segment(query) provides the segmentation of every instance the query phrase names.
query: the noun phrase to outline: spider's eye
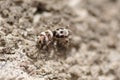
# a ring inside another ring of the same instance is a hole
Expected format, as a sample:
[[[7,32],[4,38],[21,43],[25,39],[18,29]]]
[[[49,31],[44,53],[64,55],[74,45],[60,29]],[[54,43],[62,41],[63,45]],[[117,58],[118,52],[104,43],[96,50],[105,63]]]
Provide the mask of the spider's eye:
[[[61,35],[63,32],[64,31],[60,31]]]

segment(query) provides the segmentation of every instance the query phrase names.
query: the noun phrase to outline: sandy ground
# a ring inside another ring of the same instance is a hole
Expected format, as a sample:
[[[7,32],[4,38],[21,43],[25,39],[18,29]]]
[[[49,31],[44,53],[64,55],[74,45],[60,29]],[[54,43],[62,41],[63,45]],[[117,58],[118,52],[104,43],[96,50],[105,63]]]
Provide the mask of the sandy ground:
[[[119,16],[120,10],[120,0],[1,0],[0,3],[0,80],[120,80],[120,14]],[[36,44],[36,39],[40,32],[48,29],[53,30],[57,28],[62,28],[60,27],[66,28],[66,27],[72,31],[71,36],[71,40],[70,45],[67,49],[63,50],[59,50],[52,49],[49,51],[44,52],[40,51]]]

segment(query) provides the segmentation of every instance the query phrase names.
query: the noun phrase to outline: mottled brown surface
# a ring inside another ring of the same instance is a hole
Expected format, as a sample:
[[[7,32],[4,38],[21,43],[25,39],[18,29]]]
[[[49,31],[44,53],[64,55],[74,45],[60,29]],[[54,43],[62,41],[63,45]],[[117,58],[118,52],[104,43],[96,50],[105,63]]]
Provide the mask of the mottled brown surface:
[[[0,80],[120,80],[120,13],[120,0],[1,0],[0,3]],[[70,29],[72,31],[71,35],[72,39],[70,45],[67,49],[61,49],[57,50],[59,47],[50,48],[50,51],[39,50],[39,48],[36,44],[36,40],[41,31],[44,31],[48,29],[53,30],[57,28],[61,28],[61,27]]]

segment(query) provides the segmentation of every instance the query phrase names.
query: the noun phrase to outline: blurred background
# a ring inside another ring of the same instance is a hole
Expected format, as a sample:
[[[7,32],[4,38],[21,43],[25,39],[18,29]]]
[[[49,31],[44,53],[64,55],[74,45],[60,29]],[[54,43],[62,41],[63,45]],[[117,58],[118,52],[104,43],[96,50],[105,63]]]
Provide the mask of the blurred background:
[[[0,0],[0,74],[0,80],[120,80],[120,17],[119,12],[120,14],[120,0]],[[72,33],[71,34],[71,40],[70,45],[67,50],[56,51],[52,48],[50,52],[43,53],[39,51],[38,47],[36,47],[36,37],[43,31],[47,29],[54,30],[61,27],[70,29]]]

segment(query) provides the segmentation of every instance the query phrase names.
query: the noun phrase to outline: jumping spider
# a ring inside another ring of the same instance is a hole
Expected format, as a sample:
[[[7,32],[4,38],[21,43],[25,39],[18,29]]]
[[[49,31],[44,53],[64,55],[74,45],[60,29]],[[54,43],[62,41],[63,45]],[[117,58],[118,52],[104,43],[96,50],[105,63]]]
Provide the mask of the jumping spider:
[[[52,46],[56,47],[60,49],[62,48],[63,49],[68,47],[70,39],[70,30],[65,28],[60,28],[56,29],[54,31],[48,30],[44,31],[46,32],[41,32],[39,37],[38,38],[38,43],[39,47],[41,50],[46,49],[47,49]]]

